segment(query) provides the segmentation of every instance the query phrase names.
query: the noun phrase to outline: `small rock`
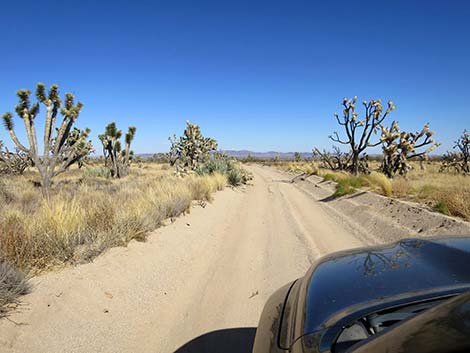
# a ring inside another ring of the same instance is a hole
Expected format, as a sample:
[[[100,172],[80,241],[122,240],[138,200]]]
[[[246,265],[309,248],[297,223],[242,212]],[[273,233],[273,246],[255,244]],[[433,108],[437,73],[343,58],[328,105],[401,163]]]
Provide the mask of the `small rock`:
[[[108,309],[104,309],[103,312],[104,313],[109,313],[109,310]]]

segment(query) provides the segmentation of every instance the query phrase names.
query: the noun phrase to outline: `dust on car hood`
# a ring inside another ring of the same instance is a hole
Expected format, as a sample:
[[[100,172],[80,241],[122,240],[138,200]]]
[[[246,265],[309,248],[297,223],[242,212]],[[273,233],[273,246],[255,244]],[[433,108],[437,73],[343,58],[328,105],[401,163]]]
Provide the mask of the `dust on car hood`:
[[[397,304],[401,299],[404,303],[411,298],[423,297],[447,293],[452,293],[470,289],[470,237],[446,237],[444,238],[414,239],[406,239],[390,245],[352,250],[333,254],[320,260],[309,273],[305,310],[304,335],[333,325],[346,315],[358,310],[393,301]]]

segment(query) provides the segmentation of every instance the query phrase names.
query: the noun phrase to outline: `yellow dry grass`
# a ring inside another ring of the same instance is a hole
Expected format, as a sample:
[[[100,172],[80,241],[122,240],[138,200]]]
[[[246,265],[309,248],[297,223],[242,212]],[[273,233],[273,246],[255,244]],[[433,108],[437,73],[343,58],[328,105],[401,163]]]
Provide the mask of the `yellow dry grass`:
[[[281,162],[276,165],[280,169],[297,173],[311,173],[322,177],[327,180],[339,181],[352,184],[353,188],[347,190],[354,190],[356,185],[381,194],[424,204],[438,212],[470,220],[470,176],[459,175],[439,172],[440,162],[426,162],[423,170],[418,162],[411,162],[413,168],[405,178],[400,176],[390,179],[378,172],[373,172],[368,175],[353,177],[345,172],[337,172],[320,168],[316,161],[302,162]],[[372,170],[377,170],[379,166],[378,162],[373,161],[369,164]]]
[[[4,257],[23,269],[39,269],[68,262],[80,262],[87,261],[109,247],[126,245],[132,239],[142,240],[165,219],[177,216],[189,210],[192,200],[210,201],[214,192],[223,188],[227,182],[226,177],[220,174],[200,176],[194,175],[183,178],[175,176],[165,165],[145,164],[140,168],[133,168],[127,177],[119,180],[114,180],[97,177],[88,177],[85,171],[74,169],[57,179],[48,199],[42,196],[41,191],[30,182],[34,174],[21,177],[5,177],[0,179],[0,250]]]

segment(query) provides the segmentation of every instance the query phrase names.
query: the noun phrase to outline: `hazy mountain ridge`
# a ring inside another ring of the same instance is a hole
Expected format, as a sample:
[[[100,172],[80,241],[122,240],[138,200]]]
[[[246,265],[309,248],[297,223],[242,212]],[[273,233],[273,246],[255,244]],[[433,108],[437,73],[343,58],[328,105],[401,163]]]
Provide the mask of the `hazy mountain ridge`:
[[[246,158],[249,156],[254,158],[263,159],[270,159],[278,157],[278,158],[287,160],[294,159],[295,152],[282,152],[272,151],[262,152],[258,152],[247,150],[225,150],[224,153],[232,157],[241,159]],[[300,152],[302,158],[312,158],[312,152]]]

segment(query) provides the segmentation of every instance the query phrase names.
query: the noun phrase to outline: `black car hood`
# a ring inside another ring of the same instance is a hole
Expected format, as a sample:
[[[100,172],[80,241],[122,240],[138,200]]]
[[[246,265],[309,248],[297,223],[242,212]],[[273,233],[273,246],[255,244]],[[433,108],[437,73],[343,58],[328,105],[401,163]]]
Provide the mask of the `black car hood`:
[[[322,259],[310,270],[306,277],[307,282],[303,334],[315,332],[337,324],[340,318],[344,318],[347,314],[389,301],[408,300],[422,296],[442,295],[470,289],[470,238],[447,238],[411,239],[403,240],[391,245],[353,250],[333,254]]]

